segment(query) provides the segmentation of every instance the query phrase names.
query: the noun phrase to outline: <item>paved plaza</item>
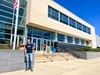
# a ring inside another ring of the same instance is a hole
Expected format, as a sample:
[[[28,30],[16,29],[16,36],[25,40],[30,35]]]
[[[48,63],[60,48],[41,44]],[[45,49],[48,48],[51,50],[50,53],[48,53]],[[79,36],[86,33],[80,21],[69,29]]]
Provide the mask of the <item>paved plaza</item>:
[[[23,70],[11,72],[5,73],[1,73],[0,75],[100,75],[100,58],[96,58],[96,59],[87,60],[77,59],[66,61],[57,61],[51,62],[39,63],[35,63],[35,68],[33,72],[29,71],[25,71]]]

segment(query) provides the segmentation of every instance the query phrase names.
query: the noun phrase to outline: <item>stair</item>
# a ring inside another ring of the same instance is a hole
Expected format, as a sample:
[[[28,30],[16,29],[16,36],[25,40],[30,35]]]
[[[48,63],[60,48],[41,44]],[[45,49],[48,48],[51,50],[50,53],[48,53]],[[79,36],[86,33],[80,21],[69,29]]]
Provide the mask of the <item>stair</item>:
[[[65,61],[76,59],[78,58],[73,57],[71,54],[67,53],[57,53],[51,54],[52,53],[44,55],[42,54],[36,54],[35,57],[35,61],[36,63],[47,62],[56,61],[60,61],[67,60]]]
[[[46,62],[50,62],[50,61],[45,55],[41,54],[36,54],[35,57],[35,62],[37,63]]]

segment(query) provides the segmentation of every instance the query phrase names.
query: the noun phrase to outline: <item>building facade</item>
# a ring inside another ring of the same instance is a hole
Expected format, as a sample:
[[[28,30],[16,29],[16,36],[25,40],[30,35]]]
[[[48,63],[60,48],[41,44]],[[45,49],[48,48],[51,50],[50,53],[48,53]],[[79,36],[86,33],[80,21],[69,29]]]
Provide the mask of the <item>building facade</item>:
[[[100,35],[96,35],[96,39],[97,47],[100,48]]]
[[[94,27],[83,20],[60,5],[55,2],[56,1],[50,0],[20,0],[20,7],[19,12],[18,25],[17,36],[16,45],[18,48],[19,44],[25,44],[27,38],[31,38],[31,42],[35,44],[36,46],[36,51],[42,51],[44,45],[48,46],[52,46],[54,41],[55,43],[56,41],[60,42],[64,42],[65,43],[79,45],[84,46],[88,46],[94,48],[96,48],[96,44],[95,29]],[[15,21],[16,15],[15,17],[16,12],[13,8],[13,4],[14,0],[1,0],[0,3],[0,44],[12,44],[14,39],[14,33]]]

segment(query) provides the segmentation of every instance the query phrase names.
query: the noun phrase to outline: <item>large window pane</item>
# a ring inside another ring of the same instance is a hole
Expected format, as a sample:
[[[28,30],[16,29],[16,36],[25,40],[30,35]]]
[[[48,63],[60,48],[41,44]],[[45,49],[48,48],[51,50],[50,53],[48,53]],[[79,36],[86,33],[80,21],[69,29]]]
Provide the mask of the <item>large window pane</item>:
[[[64,15],[65,14],[60,13],[60,22],[61,22],[68,25],[68,16]]]
[[[20,0],[20,5],[21,7],[26,8],[27,2],[24,0]]]
[[[5,16],[11,18],[13,17],[13,14],[7,13],[6,11],[0,10],[0,15]]]
[[[82,24],[78,22],[77,23],[77,29],[82,30]]]
[[[4,28],[0,28],[0,32],[4,33],[8,33],[11,34],[11,29]]]
[[[59,11],[58,11],[55,9],[49,6],[48,9],[48,17],[49,17],[58,21],[59,19]]]
[[[69,36],[67,36],[67,42],[69,43],[73,43],[73,37]]]
[[[90,34],[91,34],[91,30],[88,26],[87,28],[87,33]]]
[[[71,26],[75,28],[76,28],[76,23],[75,25],[76,21],[74,19],[70,18],[70,26]]]
[[[0,38],[10,39],[10,34],[6,34],[0,33]]]
[[[9,8],[6,6],[2,4],[0,4],[0,9],[1,9],[8,12],[13,13],[13,9]]]
[[[64,35],[60,34],[57,34],[57,37],[58,41],[64,41]]]
[[[6,39],[0,39],[0,44],[9,44],[10,42],[10,40]]]
[[[7,22],[12,23],[12,19],[4,17],[5,16],[0,16],[0,20],[3,21]]]
[[[85,45],[85,40],[81,40],[81,45]]]
[[[46,39],[50,39],[51,38],[50,33],[51,32],[44,31],[43,34],[43,38]]]
[[[79,39],[77,38],[75,38],[75,44],[79,44]]]
[[[25,9],[21,8],[19,10],[19,15],[21,16],[25,15],[24,14]]]
[[[8,2],[10,0],[6,1],[8,0],[0,0],[0,4],[6,5],[8,7],[13,8],[13,4],[12,4]],[[13,1],[14,0],[12,0],[12,1]]]
[[[87,30],[86,31],[86,27],[87,26],[83,25],[83,31],[86,32]]]
[[[32,34],[32,28],[28,28],[28,36],[30,36],[31,38]]]
[[[0,27],[11,28],[12,26],[12,24],[9,24],[5,22],[0,21]]]

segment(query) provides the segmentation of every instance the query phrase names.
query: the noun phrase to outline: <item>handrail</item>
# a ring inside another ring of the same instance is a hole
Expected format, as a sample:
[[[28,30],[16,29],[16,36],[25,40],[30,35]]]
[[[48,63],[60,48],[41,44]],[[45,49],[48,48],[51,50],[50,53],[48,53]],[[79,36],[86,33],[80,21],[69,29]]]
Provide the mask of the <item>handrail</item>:
[[[57,47],[57,50],[60,50],[60,52],[66,53],[64,54],[60,54],[58,51],[58,54],[64,58],[66,60],[68,60],[68,55],[64,49]],[[67,55],[67,59],[65,55],[66,54]]]
[[[80,58],[80,54],[77,53],[73,50],[69,48],[66,48],[66,52],[67,51],[74,56],[78,58]]]
[[[69,48],[65,48],[67,49],[65,50],[61,48],[57,47],[57,49],[65,53],[67,52],[71,54],[75,57],[80,58],[80,54],[76,53],[75,51]]]

